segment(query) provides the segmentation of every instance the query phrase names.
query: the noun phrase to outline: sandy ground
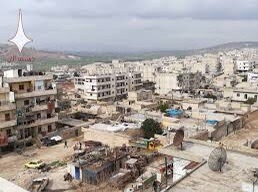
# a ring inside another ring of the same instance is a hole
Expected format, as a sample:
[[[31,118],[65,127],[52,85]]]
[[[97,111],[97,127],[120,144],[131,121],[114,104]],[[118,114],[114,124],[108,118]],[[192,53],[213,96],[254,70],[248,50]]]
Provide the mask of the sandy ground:
[[[32,179],[41,176],[47,176],[58,181],[59,182],[53,182],[57,184],[52,184],[53,188],[56,189],[60,188],[62,189],[66,188],[69,189],[69,185],[65,182],[63,183],[59,181],[63,181],[63,176],[66,171],[66,166],[61,168],[57,168],[41,175],[38,170],[28,170],[23,166],[28,162],[32,160],[40,159],[47,163],[50,163],[57,160],[61,161],[66,160],[73,154],[73,145],[77,143],[83,139],[81,136],[77,138],[69,139],[68,142],[68,148],[64,148],[64,142],[57,145],[49,147],[42,147],[41,149],[35,148],[26,150],[23,154],[36,154],[31,157],[23,155],[20,155],[16,153],[11,153],[4,156],[0,159],[0,176],[13,182],[24,188],[27,188]],[[51,187],[51,182],[50,185]]]
[[[82,185],[75,181],[71,182],[65,181],[63,177],[66,172],[67,174],[67,169],[66,165],[60,167],[56,167],[47,172],[43,172],[43,173],[38,170],[31,169],[27,169],[23,166],[31,160],[40,159],[47,163],[59,160],[60,161],[66,160],[74,153],[73,146],[78,142],[83,140],[83,136],[71,139],[68,140],[68,148],[64,148],[64,143],[49,147],[43,147],[40,149],[35,148],[26,150],[23,154],[36,154],[32,157],[30,157],[13,153],[8,154],[0,158],[0,176],[20,186],[25,189],[28,189],[32,182],[32,180],[41,177],[49,177],[49,183],[45,191],[54,192],[96,192],[94,191],[103,192],[115,192],[120,191],[110,187],[107,183],[103,183],[98,186],[84,184]]]
[[[240,145],[244,145],[248,140],[249,144],[258,139],[258,117],[257,115],[257,119],[254,120],[250,122],[242,129],[238,131],[234,134],[232,134],[222,140],[223,142],[223,143],[227,144]]]

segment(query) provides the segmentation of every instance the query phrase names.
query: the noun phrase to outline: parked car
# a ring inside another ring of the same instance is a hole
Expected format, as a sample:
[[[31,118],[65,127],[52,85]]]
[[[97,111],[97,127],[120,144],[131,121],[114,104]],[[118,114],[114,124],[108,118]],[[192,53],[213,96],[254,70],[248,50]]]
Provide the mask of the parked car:
[[[25,167],[28,168],[38,169],[42,168],[46,165],[44,161],[40,160],[35,160],[31,161],[25,164]]]
[[[52,146],[57,144],[58,143],[54,140],[49,139],[45,139],[42,141],[43,145],[48,146]]]
[[[57,135],[52,137],[51,136],[50,140],[55,140],[57,142],[61,142],[62,141],[62,137],[59,135]]]

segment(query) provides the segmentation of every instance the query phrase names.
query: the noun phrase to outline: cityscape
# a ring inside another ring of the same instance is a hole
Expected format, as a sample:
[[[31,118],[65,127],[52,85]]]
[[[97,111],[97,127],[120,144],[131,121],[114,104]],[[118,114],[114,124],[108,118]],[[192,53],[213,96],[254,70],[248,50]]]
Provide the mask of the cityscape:
[[[176,32],[169,28],[148,29],[149,24],[138,20],[154,20],[161,23],[168,20],[179,23],[191,18],[194,23],[203,19],[212,22],[239,22],[244,26],[258,19],[253,11],[258,5],[253,1],[236,1],[236,6],[230,15],[220,11],[221,17],[213,15],[212,7],[215,1],[209,0],[202,6],[211,9],[211,15],[190,3],[170,3],[164,0],[149,2],[139,0],[143,4],[110,1],[108,5],[102,5],[98,10],[99,1],[81,3],[82,8],[78,5],[72,5],[66,1],[62,5],[56,1],[31,1],[47,30],[54,26],[61,27],[57,35],[49,31],[47,40],[39,29],[30,31],[34,25],[35,12],[25,2],[14,5],[4,3],[9,10],[5,17],[9,19],[10,13],[14,15],[12,23],[18,29],[5,38],[4,33],[0,33],[0,192],[39,192],[44,191],[73,192],[128,192],[147,191],[164,192],[168,191],[187,192],[195,191],[258,192],[258,38],[241,30],[234,33],[235,24],[221,32],[223,38],[210,44],[206,37],[213,32],[203,29],[202,33],[192,27],[193,36],[199,41],[199,34],[203,35],[203,42],[196,43],[187,36],[187,32]],[[134,37],[135,33],[117,34],[116,27],[121,27],[121,33],[125,30],[121,21],[131,18],[133,14],[133,24],[129,23],[127,27],[133,27],[136,22],[139,36]],[[99,39],[98,32],[94,31],[102,18],[108,23],[112,35],[108,38],[103,34],[103,39]],[[64,14],[63,10],[69,10],[65,15],[74,22],[69,31],[80,36],[67,35],[62,36]],[[97,21],[88,25],[95,29],[89,32],[86,39],[87,31],[76,31],[92,19]],[[176,39],[166,35],[167,30],[180,39]],[[242,33],[250,39],[240,39],[238,33]],[[131,45],[132,39],[142,45]],[[120,5],[121,11],[110,6]],[[153,45],[140,40],[145,38]],[[240,6],[244,9],[236,14]],[[118,43],[119,39],[126,39],[122,43]],[[49,24],[45,23],[45,18],[49,19]],[[230,36],[226,33],[231,27]],[[138,14],[140,7],[144,12]],[[171,6],[178,5],[178,10]],[[175,15],[168,13],[175,10]],[[159,30],[158,35],[152,31]],[[162,41],[166,36],[168,42]],[[200,4],[199,0],[191,0]],[[59,26],[53,21],[58,21]],[[40,35],[35,35],[37,30]],[[146,33],[145,37],[140,33]]]

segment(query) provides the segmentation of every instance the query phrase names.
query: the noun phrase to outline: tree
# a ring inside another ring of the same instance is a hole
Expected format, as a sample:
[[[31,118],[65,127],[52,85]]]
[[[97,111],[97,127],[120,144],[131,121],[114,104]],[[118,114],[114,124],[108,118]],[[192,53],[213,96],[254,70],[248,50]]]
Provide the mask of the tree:
[[[158,107],[159,110],[163,113],[167,112],[166,111],[169,107],[167,103],[162,104],[164,103],[160,103]]]
[[[203,97],[206,98],[216,100],[217,98],[217,96],[210,93],[209,93]]]
[[[150,119],[146,119],[142,124],[141,129],[143,132],[144,138],[150,139],[148,138],[154,137],[154,134],[162,134],[163,132],[160,126],[160,123],[155,121],[156,120]]]

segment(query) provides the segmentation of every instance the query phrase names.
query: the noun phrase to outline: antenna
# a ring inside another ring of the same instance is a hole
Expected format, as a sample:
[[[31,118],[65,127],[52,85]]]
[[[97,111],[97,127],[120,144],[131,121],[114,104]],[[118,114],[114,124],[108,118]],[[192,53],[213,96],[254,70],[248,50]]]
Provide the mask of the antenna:
[[[208,160],[208,164],[209,168],[213,171],[217,171],[221,172],[222,170],[222,168],[226,162],[227,158],[227,154],[225,149],[224,148],[220,146],[221,147],[215,147],[217,148],[213,149],[210,155]]]
[[[173,140],[173,145],[177,147],[180,146],[181,146],[181,151],[183,149],[183,145],[182,145],[184,137],[184,133],[183,129],[178,129],[180,130],[177,130]]]

